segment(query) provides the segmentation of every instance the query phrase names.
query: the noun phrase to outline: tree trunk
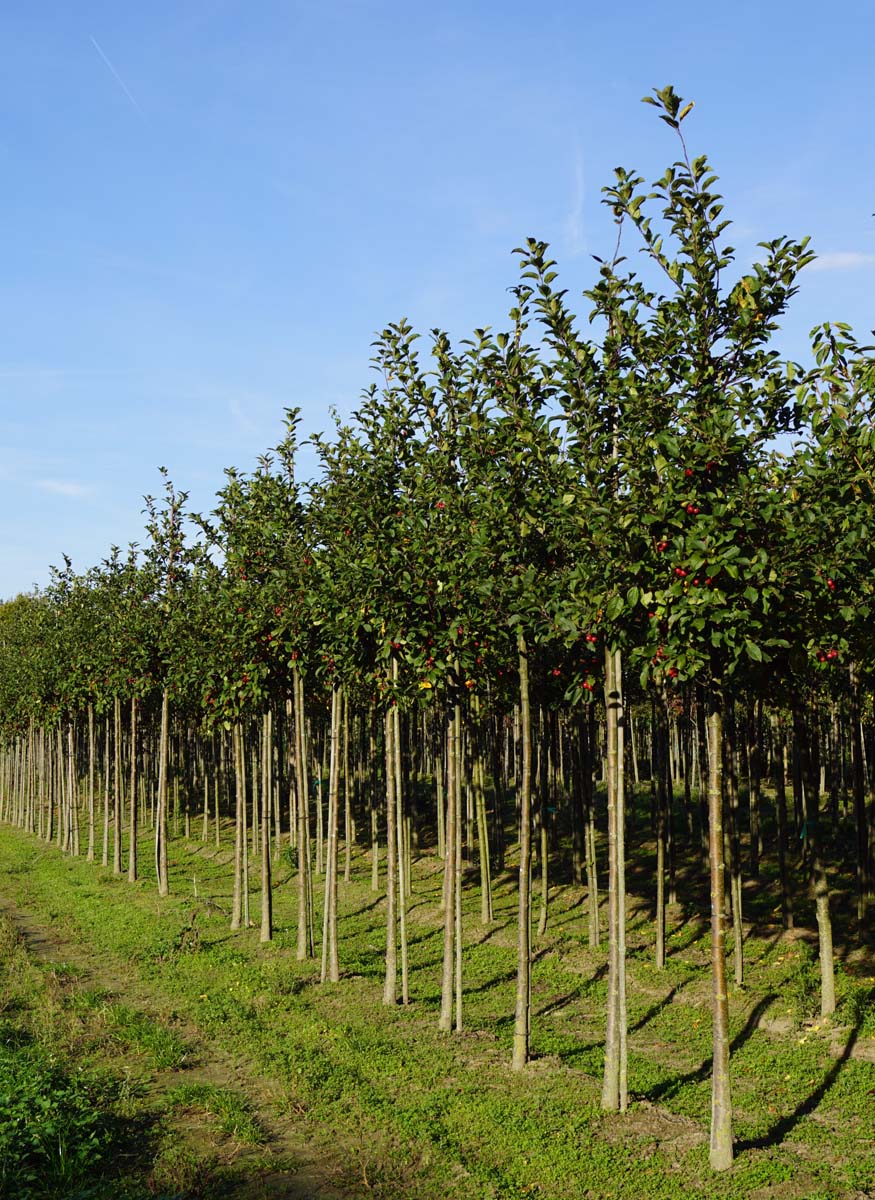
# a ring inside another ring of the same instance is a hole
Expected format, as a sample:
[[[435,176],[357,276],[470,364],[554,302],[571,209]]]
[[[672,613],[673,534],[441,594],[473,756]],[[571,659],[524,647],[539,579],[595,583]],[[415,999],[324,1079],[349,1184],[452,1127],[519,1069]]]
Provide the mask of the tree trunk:
[[[794,926],[791,889],[789,884],[787,854],[788,850],[788,825],[786,797],[785,744],[783,727],[780,719],[776,716],[773,720],[773,737],[775,749],[775,780],[779,875],[781,894],[782,924],[784,929],[791,930]]]
[[[386,811],[387,883],[385,978],[383,994],[383,1004],[389,1006],[397,1004],[397,972],[396,859],[398,852],[397,836],[396,781],[394,755],[395,723],[391,705],[386,710],[384,722],[385,794]]]
[[[102,850],[101,864],[104,868],[108,867],[109,859],[110,798],[110,756],[109,717],[107,713],[104,720],[103,749],[103,817]],[[51,822],[52,803],[50,794],[48,810],[48,826]],[[49,832],[48,837],[52,837]]]
[[[351,879],[351,857],[352,845],[355,840],[356,836],[353,812],[351,778],[349,762],[349,696],[347,691],[344,695],[343,708],[343,780],[344,802],[344,831],[345,849],[344,882],[349,883]]]
[[[849,719],[851,730],[851,775],[856,841],[857,907],[858,920],[862,923],[865,919],[870,882],[869,877],[869,855],[865,799],[865,788],[858,671],[853,663],[850,668],[850,692],[851,698]]]
[[[749,753],[749,819],[750,841],[750,863],[751,877],[756,880],[759,876],[759,862],[761,847],[760,801],[762,768],[762,701],[758,700],[753,707],[749,721],[750,734],[748,739]]]
[[[312,891],[308,780],[307,771],[307,744],[303,679],[298,669],[293,667],[293,680],[295,723],[295,753],[298,827],[297,838],[297,960],[302,961],[314,954],[312,911]]]
[[[138,710],[137,699],[134,695],[131,700],[130,723],[130,762],[129,805],[129,842],[128,879],[131,883],[136,882],[138,875],[138,854],[137,839],[138,835],[137,772],[137,716]]]
[[[122,875],[122,821],[123,817],[122,782],[122,730],[120,697],[116,696],[114,700],[113,711],[114,716],[113,765],[113,875]]]
[[[238,721],[232,728],[232,746],[234,762],[235,792],[235,839],[233,889],[231,930],[239,930],[242,923],[242,862],[245,849],[243,843],[243,809],[245,805],[245,781],[243,777],[242,756],[242,735]]]
[[[271,867],[270,828],[272,766],[272,712],[268,707],[262,717],[261,818],[261,914],[260,941],[264,943],[272,940],[273,929],[272,922],[272,890]]]
[[[95,857],[95,737],[93,704],[89,701],[88,710],[88,829],[87,862],[93,862]],[[41,815],[41,792],[40,794],[40,819]]]
[[[401,716],[397,703],[392,709],[393,727],[393,754],[392,759],[395,778],[396,825],[397,849],[398,927],[401,955],[401,1000],[403,1005],[409,1004],[409,974],[407,928],[407,903],[410,862],[409,827],[406,818],[404,779],[402,764]],[[398,673],[398,659],[393,659],[392,668],[393,682],[397,689]]]
[[[743,899],[739,826],[738,761],[738,739],[735,706],[731,704],[727,751],[729,771],[729,863],[731,911],[733,931],[733,949],[734,979],[737,986],[742,987],[744,980],[743,940]]]
[[[811,883],[814,894],[818,929],[821,982],[821,1015],[825,1017],[834,1013],[836,1003],[833,941],[830,909],[828,876],[822,854],[822,839],[819,820],[818,785],[810,743],[808,725],[800,708],[794,709],[794,722],[801,763],[801,773],[804,804],[806,836],[808,841]]]
[[[709,778],[708,787],[709,813],[709,850],[711,887],[713,1043],[712,1105],[710,1140],[710,1165],[715,1170],[728,1170],[733,1160],[732,1117],[729,1071],[730,1046],[725,951],[725,882],[722,763],[723,723],[722,698],[715,690],[711,696],[707,718]]]
[[[457,858],[460,852],[460,838],[456,835],[461,826],[458,758],[461,750],[459,733],[460,709],[455,703],[446,731],[447,749],[446,817],[444,873],[442,900],[444,924],[441,990],[441,1006],[438,1029],[448,1033],[452,1028],[453,1020],[454,977],[456,922],[455,900],[456,892]]]
[[[159,744],[159,764],[157,808],[155,826],[155,854],[157,883],[159,896],[167,896],[169,892],[169,884],[167,850],[168,829],[167,824],[167,792],[169,695],[166,685],[162,694],[161,720]]]
[[[521,1071],[528,1061],[529,1049],[531,1002],[531,796],[532,750],[530,693],[527,644],[521,631],[518,636],[520,700],[520,732],[521,752],[518,793],[520,855],[518,897],[517,976],[512,1068]]]
[[[322,983],[329,981],[336,984],[340,979],[337,937],[337,878],[338,856],[338,825],[341,719],[343,698],[340,688],[335,685],[332,689],[332,698],[329,735],[330,741],[327,852],[324,891],[323,940],[320,978]]]
[[[608,1001],[605,1058],[601,1106],[608,1111],[625,1111],[627,1106],[625,960],[625,883],[624,760],[622,666],[620,651],[605,650],[606,689],[609,868],[609,930]]]

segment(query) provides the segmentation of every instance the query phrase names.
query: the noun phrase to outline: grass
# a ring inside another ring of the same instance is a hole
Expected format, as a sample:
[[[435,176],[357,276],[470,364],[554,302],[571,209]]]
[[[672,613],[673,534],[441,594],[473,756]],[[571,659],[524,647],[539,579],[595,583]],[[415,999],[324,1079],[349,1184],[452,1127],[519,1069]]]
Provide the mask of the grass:
[[[168,1103],[171,1108],[180,1108],[202,1112],[214,1118],[219,1130],[243,1144],[256,1146],[264,1144],[266,1139],[265,1132],[252,1110],[252,1106],[244,1097],[230,1089],[209,1083],[193,1083],[176,1086],[169,1094]]]
[[[29,959],[22,942],[7,919],[0,919],[0,1160],[0,1196],[25,1200],[56,1197],[61,1200],[113,1194],[96,1187],[94,1177],[104,1171],[110,1158],[124,1140],[122,1097],[117,1082],[92,1066],[71,1059],[63,1053],[65,1042],[56,991],[70,979],[68,971],[41,971]]]
[[[190,1054],[190,1049],[183,1038],[176,1032],[142,1012],[134,1010],[122,1003],[114,1003],[106,1006],[103,1012],[106,1024],[114,1039],[123,1046],[148,1055],[156,1069],[178,1069],[185,1064]]]
[[[80,860],[66,859],[15,831],[3,830],[0,848],[7,892],[26,910],[64,923],[86,947],[125,963],[162,1010],[193,1022],[208,1041],[247,1065],[249,1079],[273,1081],[268,1105],[284,1124],[320,1147],[327,1179],[355,1195],[479,1198],[632,1196],[642,1198],[766,1196],[848,1200],[875,1190],[875,1064],[853,1055],[871,1044],[875,1021],[875,965],[871,953],[846,953],[838,969],[839,1010],[831,1023],[817,1021],[818,967],[809,936],[783,934],[774,923],[775,887],[765,863],[762,881],[748,899],[745,987],[731,989],[732,1078],[737,1156],[732,1171],[714,1177],[707,1167],[710,1074],[709,939],[695,863],[678,875],[681,901],[670,913],[669,959],[661,972],[653,966],[648,849],[637,850],[630,866],[629,960],[630,1112],[604,1115],[599,1105],[606,984],[606,950],[587,946],[584,894],[566,882],[552,888],[549,930],[535,945],[531,1065],[520,1075],[509,1071],[514,987],[515,879],[510,870],[496,880],[495,922],[481,926],[475,876],[465,888],[464,1034],[437,1033],[441,944],[439,914],[440,869],[430,854],[416,862],[409,916],[412,1005],[386,1009],[381,1002],[384,900],[370,891],[370,856],[355,854],[352,883],[340,885],[341,984],[319,985],[317,963],[295,961],[294,885],[285,868],[274,895],[276,940],[262,947],[256,930],[228,931],[231,846],[173,842],[170,898],[159,901],[149,878],[132,887]],[[230,1138],[255,1141],[260,1115],[225,1086],[181,1085],[168,1092],[164,1111],[204,1115]],[[78,1002],[157,1070],[163,1037],[173,1033],[177,1067],[188,1048],[166,1020],[161,1034],[83,989]],[[198,1195],[197,1162],[181,1154],[164,1175]]]
[[[0,1200],[182,1200],[187,1197],[260,1196],[252,1160],[237,1164],[240,1146],[262,1147],[266,1136],[247,1099],[238,1091],[202,1081],[163,1088],[162,1081],[188,1069],[194,1047],[162,1019],[121,1002],[103,987],[87,987],[88,968],[68,963],[35,958],[8,916],[0,914]],[[269,1156],[262,1165],[275,1171],[277,1163]],[[208,1114],[210,1129],[203,1129],[202,1114]]]

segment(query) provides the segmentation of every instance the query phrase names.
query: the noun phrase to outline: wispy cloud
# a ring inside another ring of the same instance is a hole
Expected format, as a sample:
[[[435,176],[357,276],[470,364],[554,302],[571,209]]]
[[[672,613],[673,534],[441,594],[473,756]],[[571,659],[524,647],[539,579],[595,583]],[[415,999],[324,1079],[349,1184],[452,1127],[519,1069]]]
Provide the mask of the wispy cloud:
[[[240,399],[233,397],[228,402],[228,410],[230,415],[233,420],[238,431],[245,434],[252,434],[258,431],[258,425],[244,406]]]
[[[583,154],[578,150],[575,155],[572,200],[571,208],[566,218],[565,225],[566,234],[572,254],[581,254],[586,248],[586,240],[583,220],[585,195],[585,182]]]
[[[142,110],[120,75],[93,35],[89,35],[92,44],[124,93],[141,118],[145,118]]]
[[[56,479],[41,479],[34,482],[40,490],[70,498],[80,499],[92,495],[94,491],[93,487],[75,482]]]
[[[846,271],[875,266],[875,253],[854,251],[839,251],[819,255],[810,266],[810,271]]]

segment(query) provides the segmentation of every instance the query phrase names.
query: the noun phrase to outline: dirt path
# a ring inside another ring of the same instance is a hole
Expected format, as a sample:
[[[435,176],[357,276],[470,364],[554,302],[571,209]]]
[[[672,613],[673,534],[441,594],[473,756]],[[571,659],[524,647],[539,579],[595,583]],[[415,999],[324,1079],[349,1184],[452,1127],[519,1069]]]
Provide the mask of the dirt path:
[[[0,895],[0,916],[7,918],[20,936],[30,956],[46,964],[73,967],[77,973],[77,986],[106,992],[108,1001],[125,1005],[173,1028],[192,1048],[191,1058],[179,1068],[154,1071],[145,1086],[147,1103],[160,1103],[162,1095],[182,1084],[211,1084],[244,1095],[267,1138],[264,1146],[244,1146],[218,1136],[208,1120],[183,1113],[174,1116],[173,1127],[186,1123],[185,1140],[198,1144],[231,1176],[222,1182],[221,1195],[241,1200],[352,1200],[369,1194],[366,1190],[347,1187],[350,1160],[324,1130],[309,1128],[304,1118],[278,1116],[284,1098],[279,1084],[261,1075],[245,1055],[233,1056],[206,1038],[193,1023],[169,1011],[168,998],[148,986],[132,971],[125,972],[122,963],[67,937]]]

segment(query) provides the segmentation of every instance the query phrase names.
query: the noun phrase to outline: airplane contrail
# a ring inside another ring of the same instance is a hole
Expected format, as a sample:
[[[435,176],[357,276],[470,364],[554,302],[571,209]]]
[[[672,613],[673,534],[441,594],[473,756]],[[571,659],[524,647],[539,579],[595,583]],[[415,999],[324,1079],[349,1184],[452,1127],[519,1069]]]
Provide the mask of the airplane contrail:
[[[121,88],[133,106],[141,117],[145,119],[144,114],[142,110],[116,69],[93,35],[89,35],[91,42]]]

